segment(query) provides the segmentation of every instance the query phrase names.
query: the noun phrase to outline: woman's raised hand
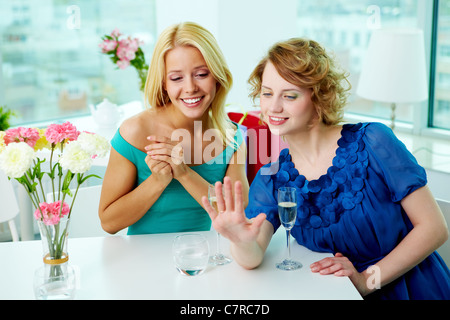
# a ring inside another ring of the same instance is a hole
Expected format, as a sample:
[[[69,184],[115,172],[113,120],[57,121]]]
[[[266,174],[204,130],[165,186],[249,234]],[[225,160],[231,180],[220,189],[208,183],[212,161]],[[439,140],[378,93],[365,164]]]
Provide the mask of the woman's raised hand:
[[[214,229],[232,242],[236,243],[249,242],[255,241],[260,231],[261,226],[266,216],[265,214],[260,214],[256,217],[250,220],[246,218],[243,205],[242,186],[240,181],[235,181],[234,200],[233,196],[231,179],[225,176],[223,186],[221,182],[216,182],[215,187],[218,213],[210,204],[207,197],[203,195],[202,200],[203,204],[211,219]],[[222,188],[224,188],[225,198],[223,197]]]

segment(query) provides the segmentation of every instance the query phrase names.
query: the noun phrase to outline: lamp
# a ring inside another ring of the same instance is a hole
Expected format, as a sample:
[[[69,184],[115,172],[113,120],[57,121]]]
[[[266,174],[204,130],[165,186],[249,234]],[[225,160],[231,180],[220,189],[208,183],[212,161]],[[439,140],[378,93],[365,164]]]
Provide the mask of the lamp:
[[[357,94],[366,99],[383,102],[391,103],[391,128],[394,129],[395,125],[395,111],[397,103],[408,103],[425,101],[428,97],[424,42],[423,37],[423,31],[418,29],[378,29],[373,31],[362,69],[357,90]]]

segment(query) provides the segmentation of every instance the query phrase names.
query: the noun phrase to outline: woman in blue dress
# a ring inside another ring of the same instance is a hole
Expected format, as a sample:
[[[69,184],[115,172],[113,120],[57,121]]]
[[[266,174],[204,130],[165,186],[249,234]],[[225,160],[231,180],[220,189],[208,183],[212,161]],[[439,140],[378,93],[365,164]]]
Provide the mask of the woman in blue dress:
[[[156,43],[148,73],[145,89],[146,109],[137,115],[125,120],[117,131],[111,142],[112,147],[109,161],[103,182],[99,213],[103,229],[112,234],[128,227],[128,234],[139,234],[210,230],[211,221],[201,204],[201,196],[207,192],[208,185],[223,180],[225,174],[235,180],[239,180],[248,188],[245,172],[245,148],[240,130],[229,119],[225,111],[225,100],[232,84],[232,77],[217,42],[211,33],[195,23],[187,22],[171,26],[162,32]]]
[[[219,216],[203,198],[203,202],[212,219],[214,228],[231,241],[231,251],[236,261],[244,267],[250,269],[257,267],[261,262],[272,235],[280,225],[277,206],[277,189],[283,186],[297,187],[298,203],[297,218],[291,233],[298,243],[316,251],[333,253],[334,256],[312,263],[310,270],[325,275],[348,276],[363,297],[378,299],[450,299],[450,276],[449,269],[435,250],[448,239],[448,230],[443,215],[428,188],[425,171],[389,128],[379,123],[340,124],[348,90],[346,76],[317,42],[303,39],[293,39],[274,45],[252,73],[249,81],[253,88],[252,98],[259,97],[262,117],[272,132],[284,137],[290,147],[281,151],[277,162],[266,165],[258,173],[250,188],[249,203],[244,212],[245,206],[240,183],[234,183],[234,200],[231,194],[232,182],[226,178],[224,182],[225,198],[218,198]],[[218,182],[216,190],[223,186]]]

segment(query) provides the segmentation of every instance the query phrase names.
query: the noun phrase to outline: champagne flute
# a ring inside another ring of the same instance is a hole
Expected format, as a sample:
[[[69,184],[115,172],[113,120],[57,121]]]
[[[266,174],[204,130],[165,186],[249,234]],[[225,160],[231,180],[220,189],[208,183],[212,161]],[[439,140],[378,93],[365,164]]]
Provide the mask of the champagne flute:
[[[296,189],[291,187],[282,187],[278,189],[278,208],[279,216],[281,223],[286,230],[287,237],[288,257],[279,263],[275,264],[277,268],[283,270],[295,270],[301,268],[302,264],[299,262],[291,259],[290,240],[290,232],[294,225],[296,218],[297,214],[297,210]]]
[[[224,265],[229,263],[233,260],[231,258],[221,253],[220,242],[220,237],[221,239],[220,233],[217,232],[217,252],[212,256],[211,256],[209,260],[210,264],[215,265]],[[220,215],[220,213],[218,209],[217,200],[214,185],[209,185],[208,188],[208,198],[211,205]],[[223,193],[223,188],[222,191]]]

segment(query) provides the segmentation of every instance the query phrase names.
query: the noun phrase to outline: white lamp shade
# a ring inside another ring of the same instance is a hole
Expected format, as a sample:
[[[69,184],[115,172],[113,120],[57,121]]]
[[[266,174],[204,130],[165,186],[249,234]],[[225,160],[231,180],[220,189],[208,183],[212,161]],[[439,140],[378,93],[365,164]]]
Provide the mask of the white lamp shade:
[[[419,102],[428,99],[428,91],[424,43],[422,30],[414,29],[379,29],[373,31],[362,69],[357,90],[357,94],[366,99],[383,102],[396,103],[404,103]]]

